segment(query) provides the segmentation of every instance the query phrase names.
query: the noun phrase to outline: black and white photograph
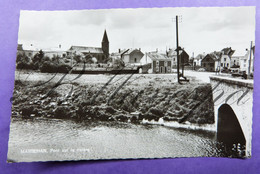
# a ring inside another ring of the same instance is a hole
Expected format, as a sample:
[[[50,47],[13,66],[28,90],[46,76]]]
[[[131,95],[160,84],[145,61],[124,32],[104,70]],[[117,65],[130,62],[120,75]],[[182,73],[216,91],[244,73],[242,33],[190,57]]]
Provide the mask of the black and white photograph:
[[[251,158],[253,91],[255,44],[255,7],[196,7],[112,9],[57,11],[36,11],[20,10],[16,60],[15,81],[12,99],[12,109],[7,159],[9,163],[22,162],[120,159],[142,159],[188,157],[212,157]]]

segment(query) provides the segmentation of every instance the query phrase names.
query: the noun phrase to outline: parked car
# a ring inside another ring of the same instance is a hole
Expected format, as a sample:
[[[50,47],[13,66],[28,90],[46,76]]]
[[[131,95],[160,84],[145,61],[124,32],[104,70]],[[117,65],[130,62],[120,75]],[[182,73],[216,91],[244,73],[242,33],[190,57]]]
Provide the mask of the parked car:
[[[199,68],[198,71],[200,72],[204,72],[207,71],[203,68]]]
[[[231,70],[225,67],[221,70],[221,73],[230,73],[231,71]]]

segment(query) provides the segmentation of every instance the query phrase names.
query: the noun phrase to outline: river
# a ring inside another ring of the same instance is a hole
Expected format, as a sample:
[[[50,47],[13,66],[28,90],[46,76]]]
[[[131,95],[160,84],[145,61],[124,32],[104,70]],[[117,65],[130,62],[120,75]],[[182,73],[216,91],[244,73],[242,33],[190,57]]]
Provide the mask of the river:
[[[214,132],[202,130],[192,130],[177,128],[173,128],[157,125],[143,125],[127,123],[109,122],[103,122],[89,123],[83,122],[79,123],[72,120],[50,119],[39,118],[27,119],[12,118],[12,123],[10,127],[10,132],[8,158],[9,162],[49,161],[70,160],[97,159],[139,158],[151,158],[174,157],[199,157],[204,156],[209,157],[214,156],[219,157],[232,155],[225,152],[224,148],[219,148],[220,143],[216,141],[216,136]]]

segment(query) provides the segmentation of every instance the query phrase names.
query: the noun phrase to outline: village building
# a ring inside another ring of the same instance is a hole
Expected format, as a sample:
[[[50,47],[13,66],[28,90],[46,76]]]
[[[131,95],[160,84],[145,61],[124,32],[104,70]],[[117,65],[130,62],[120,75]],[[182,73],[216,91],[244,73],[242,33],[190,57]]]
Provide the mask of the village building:
[[[204,53],[203,54],[199,54],[194,58],[193,63],[194,66],[203,66],[201,64],[201,60],[207,55]]]
[[[254,45],[250,51],[250,49],[248,50],[247,48],[245,55],[240,57],[239,61],[240,67],[239,71],[242,72],[247,72],[245,73],[249,74],[253,73],[254,69],[254,65],[253,62],[254,64],[255,52],[255,47]],[[251,50],[251,54],[250,56],[250,52]]]
[[[117,54],[114,55],[119,56],[120,56],[121,60],[125,63],[126,66],[131,65],[140,65],[140,61],[141,59],[144,55],[144,53],[142,53],[141,49],[122,49],[124,50],[119,49],[119,55]]]
[[[207,54],[201,61],[201,66],[207,71],[218,71],[219,61],[219,57],[213,52],[214,53]]]
[[[37,54],[37,53],[41,50],[37,48],[32,44],[28,45],[22,44],[18,44],[17,49],[17,55],[25,55],[31,59],[33,58],[33,56]]]
[[[228,47],[221,50],[220,60],[220,64],[221,70],[226,69],[230,69],[231,65],[231,58],[235,51],[234,49],[233,51],[231,47]]]
[[[41,49],[44,54],[44,57],[49,57],[50,59],[54,57],[65,57],[66,55],[66,51],[61,48],[61,45],[59,45],[59,47],[48,48],[42,49],[36,47],[32,44],[28,45],[18,44],[17,50],[17,54],[20,54],[25,55],[31,59],[38,53]]]
[[[180,66],[185,65],[189,65],[189,56],[184,49],[183,49],[179,51],[179,64]],[[176,53],[175,49],[171,49],[167,52],[167,56],[172,59],[172,64],[173,66],[177,66],[177,51]]]
[[[86,56],[88,55],[89,56],[96,59],[98,63],[106,63],[108,61],[109,55],[109,42],[106,31],[105,29],[103,37],[101,44],[101,47],[96,47],[78,46],[71,46],[69,50],[67,52],[67,56],[72,57],[78,52]]]
[[[146,65],[150,64],[151,65],[149,71],[148,69],[148,73],[171,73],[172,65],[172,59],[170,58],[164,54],[159,53],[155,52],[149,52],[144,55],[140,61],[141,65]]]

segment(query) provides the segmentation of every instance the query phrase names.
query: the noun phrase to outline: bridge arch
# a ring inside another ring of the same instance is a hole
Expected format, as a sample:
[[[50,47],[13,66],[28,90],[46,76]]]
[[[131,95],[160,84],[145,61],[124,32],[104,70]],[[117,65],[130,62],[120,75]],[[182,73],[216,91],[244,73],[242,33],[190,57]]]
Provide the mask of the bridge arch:
[[[219,107],[218,111],[218,115],[217,132],[217,140],[225,145],[227,149],[232,150],[232,148],[238,148],[242,151],[245,150],[246,142],[246,140],[245,135],[238,119],[237,116],[229,104],[223,104]]]

